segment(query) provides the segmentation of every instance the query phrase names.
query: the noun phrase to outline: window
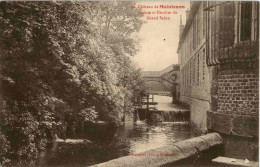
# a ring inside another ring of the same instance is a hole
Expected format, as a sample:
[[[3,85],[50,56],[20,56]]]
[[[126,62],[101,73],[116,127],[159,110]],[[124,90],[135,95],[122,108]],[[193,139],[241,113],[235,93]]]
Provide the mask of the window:
[[[181,84],[184,85],[184,71],[182,69],[181,76]]]
[[[201,10],[198,10],[198,12],[196,16],[197,18],[197,47],[200,43],[200,31],[201,27],[200,20]]]
[[[217,20],[216,25],[217,27],[219,24],[219,28],[216,28],[216,33],[219,33],[219,36],[216,36],[216,39],[219,41],[216,43],[216,47],[219,48],[224,48],[232,46],[234,43],[235,36],[234,36],[235,14],[235,7],[234,2],[226,2],[218,7],[219,9],[219,18],[217,15],[216,22]]]
[[[189,70],[190,74],[189,73],[190,76],[190,86],[192,83],[192,63],[191,60],[189,64],[190,68],[190,72]]]
[[[193,24],[192,23],[193,31],[193,51],[195,49],[196,45],[196,17],[194,17]]]
[[[187,75],[187,67],[185,67],[185,71],[186,75],[185,73],[186,77],[186,87],[188,85],[187,82],[188,84],[187,80],[188,76]]]
[[[200,79],[200,68],[199,70],[200,66],[200,54],[198,54],[197,57],[197,85],[199,85]]]
[[[189,86],[189,67],[187,63],[187,86]]]
[[[242,2],[241,7],[241,23],[240,40],[242,41],[246,40],[250,40],[251,34],[251,27],[252,11],[252,2]]]
[[[231,55],[228,48],[233,46],[235,41],[235,18],[239,16],[237,15],[236,14],[236,8],[235,2],[229,1],[231,2],[222,2],[210,1],[212,2],[208,2],[210,7],[208,10],[208,15],[209,17],[207,23],[207,29],[205,30],[209,30],[207,36],[208,40],[207,38],[209,49],[209,50],[207,54],[208,58],[208,65],[216,65],[224,61],[221,60],[226,60],[227,56]],[[228,50],[227,53],[224,49],[224,48]]]
[[[195,76],[196,70],[195,72],[196,67],[195,58],[193,58],[193,82],[195,85]]]
[[[188,79],[187,70],[187,66],[185,67],[186,79],[186,86],[188,86]]]
[[[202,73],[203,71],[202,78],[203,84],[205,81],[205,66],[206,62],[205,58],[206,60],[205,49],[203,49],[203,56],[202,54],[203,58],[202,67],[203,69]]]
[[[190,54],[192,52],[192,48],[193,44],[192,41],[193,43],[192,36],[192,31],[189,32],[190,40]]]
[[[206,31],[206,13],[207,12],[203,11],[203,37],[205,37]],[[202,10],[207,7],[207,2],[204,1],[203,4],[203,9]]]
[[[184,85],[186,88],[186,69],[184,67]]]

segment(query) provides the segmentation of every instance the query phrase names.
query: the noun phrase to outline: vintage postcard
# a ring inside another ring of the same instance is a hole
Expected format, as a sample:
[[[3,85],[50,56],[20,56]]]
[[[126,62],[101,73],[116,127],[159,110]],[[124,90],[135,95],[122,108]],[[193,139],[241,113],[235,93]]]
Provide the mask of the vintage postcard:
[[[0,1],[0,167],[83,167],[87,166],[104,167],[138,167],[181,166],[185,167],[200,166],[248,166],[257,167],[259,159],[259,1],[140,1],[117,1]]]

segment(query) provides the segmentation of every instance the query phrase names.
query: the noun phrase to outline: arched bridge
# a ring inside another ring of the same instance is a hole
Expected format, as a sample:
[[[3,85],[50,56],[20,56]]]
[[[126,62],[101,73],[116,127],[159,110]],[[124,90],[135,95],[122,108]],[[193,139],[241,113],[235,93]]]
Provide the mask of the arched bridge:
[[[146,91],[151,94],[170,95],[172,95],[173,92],[176,92],[177,94],[177,90],[176,90],[178,86],[180,81],[179,66],[179,65],[174,64],[160,71],[144,71],[143,74],[143,79],[145,80],[146,84]]]

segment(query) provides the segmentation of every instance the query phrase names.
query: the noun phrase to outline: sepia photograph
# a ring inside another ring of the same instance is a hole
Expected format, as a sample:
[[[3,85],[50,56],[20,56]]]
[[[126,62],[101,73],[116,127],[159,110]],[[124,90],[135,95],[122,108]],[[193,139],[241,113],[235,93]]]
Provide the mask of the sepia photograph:
[[[41,1],[0,0],[0,167],[177,167],[259,167],[259,1],[170,1],[136,0],[132,1],[110,0]]]

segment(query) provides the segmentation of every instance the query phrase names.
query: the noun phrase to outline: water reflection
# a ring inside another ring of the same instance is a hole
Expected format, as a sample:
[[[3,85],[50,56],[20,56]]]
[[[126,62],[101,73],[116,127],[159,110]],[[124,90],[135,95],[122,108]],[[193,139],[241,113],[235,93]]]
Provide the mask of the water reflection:
[[[37,159],[30,162],[14,163],[10,166],[29,166],[33,167],[60,166],[72,167],[73,166],[88,166],[106,161],[120,157],[125,156],[131,153],[137,153],[160,147],[170,145],[178,141],[190,138],[197,136],[191,129],[188,124],[182,123],[164,122],[160,124],[156,125],[148,125],[144,122],[138,121],[135,125],[126,127],[114,128],[104,126],[100,127],[90,127],[86,129],[85,135],[81,134],[81,138],[82,137],[89,139],[94,142],[92,144],[82,143],[73,144],[63,143],[55,143],[49,146],[47,150],[41,153]]]

